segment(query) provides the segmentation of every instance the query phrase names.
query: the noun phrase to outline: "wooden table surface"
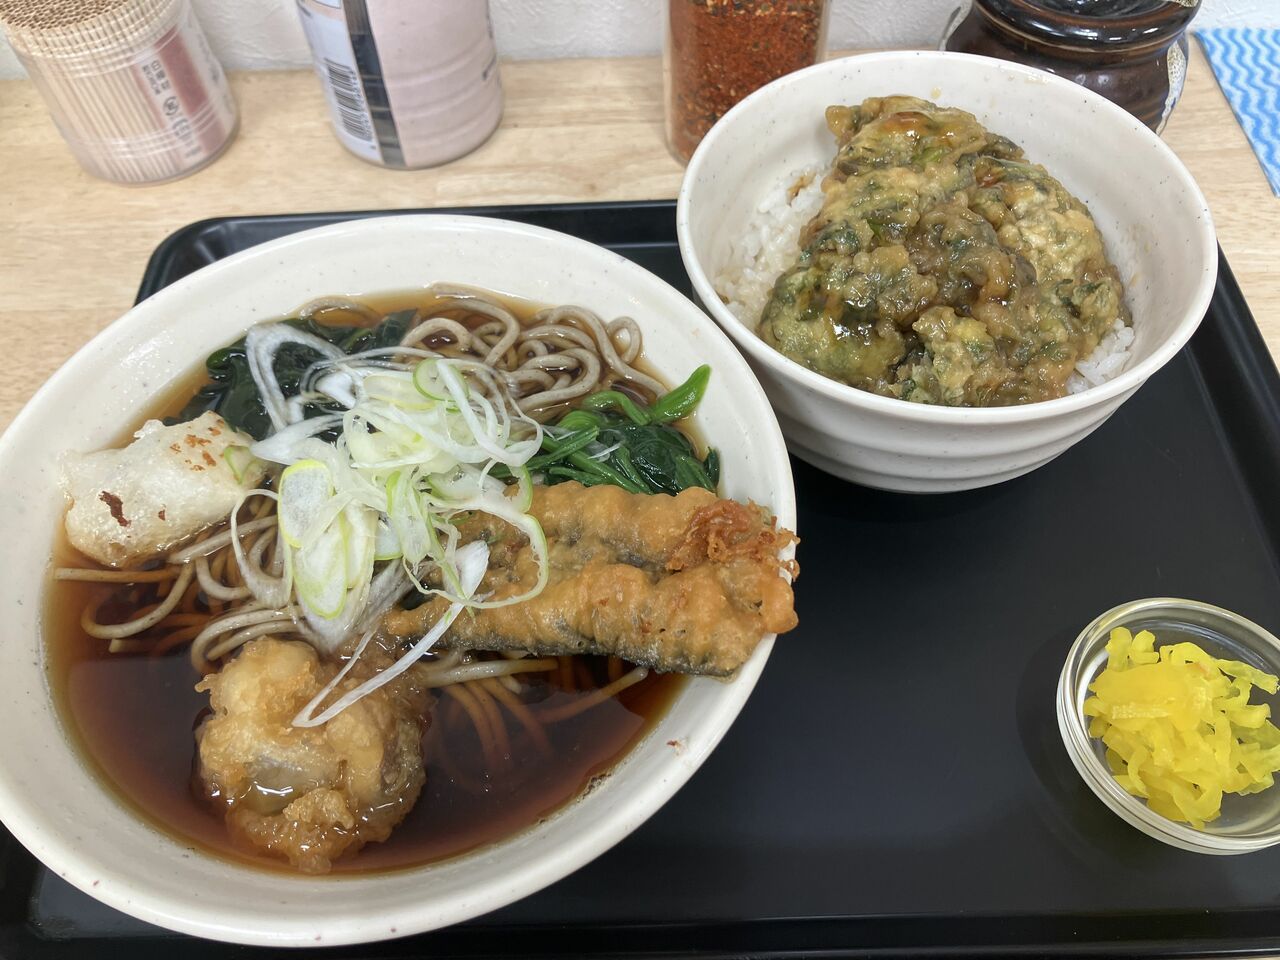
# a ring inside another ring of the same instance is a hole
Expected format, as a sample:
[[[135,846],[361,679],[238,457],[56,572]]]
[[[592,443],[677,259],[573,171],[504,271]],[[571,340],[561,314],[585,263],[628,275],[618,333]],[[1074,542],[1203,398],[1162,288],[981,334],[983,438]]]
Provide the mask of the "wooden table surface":
[[[0,82],[0,314],[7,322],[5,375],[0,378],[0,430],[6,425],[41,383],[84,342],[130,307],[150,252],[170,233],[195,220],[224,215],[565,201],[673,198],[683,172],[663,144],[660,65],[654,58],[504,63],[502,68],[507,104],[502,126],[479,151],[441,168],[408,172],[382,170],[353,158],[334,139],[318,83],[310,70],[231,75],[241,114],[240,133],[225,155],[196,175],[161,186],[121,187],[100,181],[79,170],[55,129],[35,88],[27,80]],[[1280,346],[1280,208],[1195,43],[1185,93],[1164,135],[1209,197],[1222,245],[1275,357]]]

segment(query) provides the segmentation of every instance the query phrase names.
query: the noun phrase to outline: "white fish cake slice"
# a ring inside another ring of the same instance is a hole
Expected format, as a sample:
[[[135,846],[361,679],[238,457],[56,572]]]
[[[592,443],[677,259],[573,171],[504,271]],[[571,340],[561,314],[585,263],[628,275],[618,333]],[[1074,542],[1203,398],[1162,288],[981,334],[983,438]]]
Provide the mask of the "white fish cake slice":
[[[246,467],[239,481],[224,455],[228,446],[252,444],[252,438],[233,429],[217,414],[209,411],[194,420],[169,427],[156,420],[147,421],[126,448],[68,455],[63,462],[62,488],[73,501],[64,521],[71,545],[87,556],[113,567],[132,567],[185,540],[209,526],[226,519],[244,490],[257,486],[265,467],[256,460]]]

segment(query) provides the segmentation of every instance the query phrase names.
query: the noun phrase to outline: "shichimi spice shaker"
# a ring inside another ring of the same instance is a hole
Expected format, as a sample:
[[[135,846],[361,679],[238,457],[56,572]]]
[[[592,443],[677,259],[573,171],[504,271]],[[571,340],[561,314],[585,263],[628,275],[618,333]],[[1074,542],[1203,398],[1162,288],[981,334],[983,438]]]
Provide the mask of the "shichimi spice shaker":
[[[667,140],[672,153],[685,164],[710,127],[737,102],[774,79],[817,62],[826,54],[827,0],[667,0],[665,7],[664,52],[664,82]]]

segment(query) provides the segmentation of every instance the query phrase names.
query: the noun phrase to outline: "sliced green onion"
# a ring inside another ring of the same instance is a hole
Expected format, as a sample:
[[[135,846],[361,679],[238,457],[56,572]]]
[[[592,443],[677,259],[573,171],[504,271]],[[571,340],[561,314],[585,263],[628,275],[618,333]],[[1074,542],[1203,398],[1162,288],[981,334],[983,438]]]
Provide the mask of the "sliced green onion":
[[[542,591],[549,574],[549,549],[541,527],[527,512],[534,496],[528,462],[540,452],[544,440],[541,426],[517,410],[487,366],[473,362],[426,356],[411,365],[402,360],[422,353],[390,349],[339,360],[325,357],[308,371],[305,379],[351,403],[345,412],[283,426],[248,452],[287,465],[279,484],[278,543],[286,573],[282,578],[259,577],[248,586],[261,601],[281,610],[294,595],[306,619],[309,637],[319,646],[333,648],[354,630],[365,630],[410,583],[425,593],[443,596],[457,609],[518,603]],[[529,540],[538,565],[537,581],[522,595],[495,601],[473,596],[487,565],[487,554],[461,545],[457,521],[478,511],[488,513],[521,531]],[[560,444],[557,459],[581,458],[598,433],[595,425]],[[519,481],[515,498],[494,473],[499,470]],[[335,443],[323,442],[315,435],[340,427]],[[440,586],[424,584],[428,571]]]
[[[328,621],[336,618],[344,608],[348,593],[346,570],[347,548],[345,524],[336,520],[329,525],[317,539],[305,548],[296,550],[294,554],[294,585],[299,598],[308,612]]]
[[[313,459],[299,461],[285,469],[281,475],[279,505],[277,513],[280,534],[291,547],[299,547],[321,508],[333,498],[333,486],[329,469],[322,463]]]
[[[313,727],[323,724],[356,702],[402,674],[427,653],[452,624],[466,604],[462,600],[453,603],[427,633],[421,638],[395,663],[346,693],[318,715],[314,713],[345,677],[365,650],[375,631],[370,629],[362,638],[356,650],[342,669],[299,713],[291,723],[298,727]],[[476,541],[459,550],[458,561],[463,591],[468,595],[473,594],[480,584],[488,565],[488,546],[482,542]]]
[[[259,461],[252,453],[249,447],[241,444],[227,445],[222,454],[237,483],[242,483],[247,475]]]
[[[446,400],[448,395],[447,389],[441,382],[438,375],[437,366],[435,360],[425,359],[414,368],[412,379],[412,385],[422,397],[435,402],[442,402]]]

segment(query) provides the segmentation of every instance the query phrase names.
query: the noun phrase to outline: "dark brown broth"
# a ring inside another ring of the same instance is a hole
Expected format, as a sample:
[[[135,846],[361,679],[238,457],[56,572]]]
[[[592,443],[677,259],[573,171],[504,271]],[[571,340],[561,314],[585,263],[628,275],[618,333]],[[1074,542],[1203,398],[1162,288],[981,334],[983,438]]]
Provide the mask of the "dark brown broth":
[[[110,590],[102,585],[52,581],[46,591],[43,620],[51,689],[66,727],[91,765],[140,816],[179,839],[220,855],[276,868],[283,864],[233,845],[219,811],[212,810],[192,789],[195,728],[208,705],[207,696],[193,690],[199,678],[184,648],[159,657],[107,653],[107,642],[88,637],[79,626],[80,611],[94,597]],[[652,675],[618,696],[546,729],[552,750],[544,756],[535,750],[522,726],[503,710],[513,750],[496,770],[484,771],[476,732],[443,694],[437,699],[426,740],[427,783],[414,809],[386,843],[369,845],[354,858],[334,865],[335,872],[397,869],[455,856],[527,828],[573,799],[608,770],[656,723],[683,685],[683,677]],[[421,291],[359,298],[381,314],[411,307],[429,307],[432,300]],[[180,388],[169,391],[150,416],[173,415],[205,380],[203,365]],[[538,706],[555,707],[585,696],[537,679],[547,697]],[[94,566],[60,538],[54,565]],[[538,306],[504,297],[504,304],[525,322]],[[606,682],[604,658],[580,658],[601,683]],[[327,323],[360,324],[360,316],[333,311],[323,317]],[[453,777],[442,755],[446,750],[460,776]]]

